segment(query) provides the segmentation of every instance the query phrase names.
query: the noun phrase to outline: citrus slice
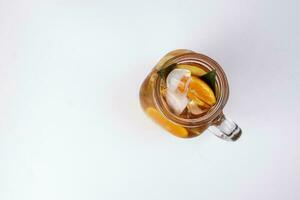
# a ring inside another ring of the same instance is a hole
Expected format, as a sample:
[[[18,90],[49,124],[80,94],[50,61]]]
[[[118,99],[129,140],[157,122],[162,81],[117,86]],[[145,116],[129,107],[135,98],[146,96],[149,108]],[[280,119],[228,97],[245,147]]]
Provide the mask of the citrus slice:
[[[210,87],[205,82],[198,78],[192,75],[191,80],[189,85],[189,89],[187,95],[190,100],[193,100],[199,104],[199,106],[207,107],[207,104],[209,107],[214,105],[216,103],[216,99],[214,93]]]
[[[190,99],[190,100],[195,102],[195,104],[196,102],[199,107],[200,105],[200,108],[205,109],[210,108],[211,106],[203,101],[199,98],[197,92],[194,90],[189,90],[187,94],[188,99]]]
[[[199,115],[204,113],[208,110],[206,109],[202,109],[197,102],[196,102],[192,100],[192,101],[189,102],[187,106],[189,112],[194,115]]]
[[[152,107],[148,107],[146,110],[146,112],[154,121],[165,129],[170,132],[174,135],[178,137],[184,138],[188,137],[188,131],[184,128],[173,123],[168,120],[160,113],[154,108]]]
[[[178,64],[176,67],[176,68],[181,69],[185,69],[190,71],[192,75],[197,76],[201,76],[207,73],[205,72],[207,71],[205,71],[199,67],[191,65],[183,64]]]

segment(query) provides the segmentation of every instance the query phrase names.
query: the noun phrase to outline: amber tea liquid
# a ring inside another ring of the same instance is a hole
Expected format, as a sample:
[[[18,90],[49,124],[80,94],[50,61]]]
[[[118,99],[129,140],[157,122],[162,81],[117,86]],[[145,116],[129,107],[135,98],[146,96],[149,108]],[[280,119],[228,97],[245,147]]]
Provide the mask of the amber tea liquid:
[[[159,92],[162,103],[166,110],[176,116],[183,119],[194,119],[204,115],[208,113],[213,106],[210,101],[204,102],[197,98],[197,92],[199,84],[198,77],[208,72],[209,70],[203,66],[197,63],[188,62],[186,63],[178,63],[174,68],[169,75],[170,77],[172,72],[177,79],[178,73],[175,72],[183,73],[187,73],[191,80],[189,80],[189,85],[195,88],[189,88],[189,92],[187,96],[191,97],[192,101],[189,101],[186,107],[185,105],[181,106],[180,100],[178,105],[182,107],[176,114],[176,100],[170,104],[171,100],[168,101],[166,94],[168,90],[167,86],[168,80],[161,80],[159,86]],[[158,107],[155,99],[154,92],[157,86],[157,79],[161,78],[158,74],[159,68],[155,68],[148,76],[143,83],[141,87],[140,94],[140,100],[142,107],[148,116],[162,127],[176,136],[184,138],[188,138],[197,136],[201,134],[209,125],[200,126],[196,127],[197,128],[182,125],[174,122],[169,119],[164,115]],[[179,85],[177,89],[184,92],[184,84],[185,79],[183,77],[182,80],[176,79],[175,82]],[[218,97],[213,94],[208,93],[208,97],[210,95],[216,98]],[[175,105],[175,111],[171,108]],[[210,88],[203,88],[208,90]],[[172,85],[172,79],[171,83],[169,84]],[[200,81],[200,86],[202,84]],[[180,90],[181,86],[183,88]]]

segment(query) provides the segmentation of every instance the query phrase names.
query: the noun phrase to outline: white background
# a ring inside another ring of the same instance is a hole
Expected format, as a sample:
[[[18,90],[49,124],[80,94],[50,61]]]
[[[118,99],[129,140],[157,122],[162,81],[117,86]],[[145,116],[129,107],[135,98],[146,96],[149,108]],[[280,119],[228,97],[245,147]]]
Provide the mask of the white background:
[[[130,0],[124,1],[82,1],[0,0],[0,200],[82,200],[116,199],[141,200],[165,199],[179,200],[220,199],[225,200],[252,199],[300,199],[300,143],[299,120],[300,53],[299,3],[295,1],[241,1],[191,0],[147,1]],[[222,141],[208,132],[194,139],[179,139],[167,133],[147,118],[140,108],[138,96],[139,87],[145,77],[160,58],[166,53],[177,48],[186,48],[205,54],[220,62],[228,76],[231,92],[230,98],[224,111],[242,127],[243,134],[240,140],[234,143]]]

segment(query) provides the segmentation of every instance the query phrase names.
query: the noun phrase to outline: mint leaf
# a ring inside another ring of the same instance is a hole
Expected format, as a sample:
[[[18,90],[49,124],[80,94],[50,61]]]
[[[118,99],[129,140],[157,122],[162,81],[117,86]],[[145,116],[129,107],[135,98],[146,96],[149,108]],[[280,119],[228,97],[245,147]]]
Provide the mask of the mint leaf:
[[[173,64],[172,64],[164,68],[160,69],[157,73],[160,77],[161,78],[165,80],[169,73],[174,69],[175,69],[175,68],[177,64],[175,63]]]
[[[212,70],[201,76],[199,78],[205,82],[210,86],[214,93],[217,91],[215,91],[216,87],[216,77],[215,79],[216,75],[216,71],[214,70]]]

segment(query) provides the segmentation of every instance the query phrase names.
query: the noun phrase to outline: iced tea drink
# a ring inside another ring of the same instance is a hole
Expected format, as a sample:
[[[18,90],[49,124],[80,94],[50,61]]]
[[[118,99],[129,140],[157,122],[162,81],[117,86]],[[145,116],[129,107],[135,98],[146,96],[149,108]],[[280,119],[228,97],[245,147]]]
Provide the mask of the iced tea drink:
[[[174,50],[163,57],[147,77],[143,83],[140,90],[140,100],[142,107],[146,114],[162,127],[174,135],[183,138],[188,138],[198,136],[209,127],[212,132],[224,139],[234,141],[240,136],[241,132],[240,128],[232,121],[228,119],[223,115],[222,110],[227,101],[229,92],[227,80],[225,74],[220,66],[212,59],[204,55],[188,50]]]

